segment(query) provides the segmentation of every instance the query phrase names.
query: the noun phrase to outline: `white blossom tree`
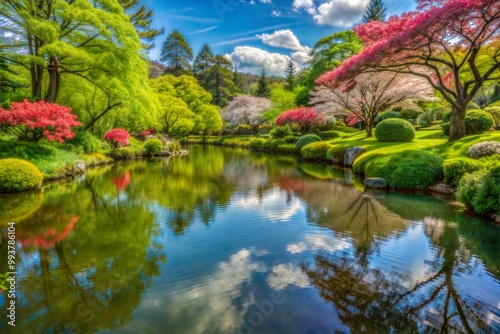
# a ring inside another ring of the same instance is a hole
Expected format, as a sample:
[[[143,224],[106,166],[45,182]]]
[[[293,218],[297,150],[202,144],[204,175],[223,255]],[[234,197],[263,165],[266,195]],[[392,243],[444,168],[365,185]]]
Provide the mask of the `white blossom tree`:
[[[315,109],[329,115],[353,115],[366,125],[366,129],[367,137],[371,137],[373,129],[374,121],[379,113],[397,105],[407,104],[411,106],[417,101],[430,101],[435,99],[433,88],[425,79],[413,76],[397,74],[386,72],[378,73],[362,73],[340,87],[332,89],[331,87],[322,86],[318,86],[312,93],[311,105],[315,105]]]
[[[253,134],[257,135],[260,126],[268,121],[264,114],[271,106],[271,101],[266,98],[250,96],[237,96],[231,101],[226,109],[222,113],[223,120],[233,127],[242,124],[248,125],[251,129]]]

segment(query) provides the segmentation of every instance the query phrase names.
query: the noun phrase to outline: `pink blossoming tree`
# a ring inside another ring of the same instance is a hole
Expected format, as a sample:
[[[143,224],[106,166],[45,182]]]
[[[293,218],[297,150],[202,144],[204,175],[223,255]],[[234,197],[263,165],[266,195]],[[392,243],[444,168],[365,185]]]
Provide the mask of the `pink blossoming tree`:
[[[327,114],[336,115],[342,115],[347,113],[356,117],[349,119],[349,125],[356,123],[355,120],[362,121],[365,125],[367,137],[371,137],[375,119],[380,113],[398,105],[405,103],[411,106],[414,101],[429,101],[434,99],[434,91],[430,84],[424,79],[419,77],[407,75],[396,74],[388,72],[382,72],[380,73],[364,73],[360,74],[343,85],[338,87],[331,87],[321,86],[312,92],[311,104],[318,104],[317,109]]]
[[[131,145],[128,139],[130,138],[130,134],[125,130],[120,128],[116,128],[109,131],[105,134],[104,139],[108,141],[116,148],[119,144],[123,144],[125,146]]]
[[[311,108],[305,107],[301,107],[284,112],[280,115],[275,123],[279,126],[284,126],[289,124],[298,126],[302,134],[307,134],[315,128],[326,124],[326,118],[322,113],[318,112]]]
[[[374,21],[358,26],[355,30],[365,44],[364,51],[348,59],[338,68],[325,74],[317,80],[318,84],[331,86],[335,88],[362,72],[386,71],[413,75],[426,79],[442,96],[450,104],[452,111],[450,122],[450,141],[457,140],[465,136],[465,114],[467,106],[485,82],[500,79],[500,0],[417,0],[417,11],[390,18],[387,22]]]

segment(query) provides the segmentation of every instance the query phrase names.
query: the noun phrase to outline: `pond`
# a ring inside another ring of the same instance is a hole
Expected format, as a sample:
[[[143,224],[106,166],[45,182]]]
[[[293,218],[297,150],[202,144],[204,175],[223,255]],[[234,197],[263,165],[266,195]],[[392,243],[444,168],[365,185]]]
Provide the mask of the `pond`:
[[[225,148],[194,146],[186,157],[129,162],[122,161],[110,166],[90,170],[76,180],[49,184],[40,192],[0,196],[1,252],[0,273],[7,272],[7,221],[16,221],[16,333],[364,333],[500,332],[500,227],[464,212],[452,202],[425,195],[358,191],[359,181],[349,173],[326,166],[298,163],[296,159]],[[0,332],[7,331],[7,290],[0,293]]]

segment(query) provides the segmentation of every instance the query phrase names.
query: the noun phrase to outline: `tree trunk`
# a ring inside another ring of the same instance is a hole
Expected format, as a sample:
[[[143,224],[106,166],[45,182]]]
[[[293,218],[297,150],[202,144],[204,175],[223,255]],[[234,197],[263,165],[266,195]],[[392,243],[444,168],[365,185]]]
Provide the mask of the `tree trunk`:
[[[56,100],[58,95],[59,89],[60,78],[59,67],[59,62],[57,58],[55,57],[50,57],[50,63],[48,67],[49,77],[49,84],[46,97],[46,102],[55,103]]]
[[[366,130],[365,128],[367,135],[367,137],[373,137],[373,123],[367,123],[366,126]]]
[[[462,105],[459,109],[455,108],[452,111],[450,119],[450,124],[449,141],[454,141],[462,138],[466,136],[465,118],[466,110],[466,105]]]
[[[259,126],[261,125],[252,125],[251,128],[253,135],[253,136],[257,136],[258,134]]]

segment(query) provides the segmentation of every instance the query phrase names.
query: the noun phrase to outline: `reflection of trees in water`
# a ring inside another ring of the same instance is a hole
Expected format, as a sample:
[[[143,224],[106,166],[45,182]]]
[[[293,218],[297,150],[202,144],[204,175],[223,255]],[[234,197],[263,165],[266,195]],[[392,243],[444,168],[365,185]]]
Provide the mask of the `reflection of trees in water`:
[[[26,242],[24,247],[18,251],[18,274],[24,276],[17,281],[18,300],[16,314],[18,328],[25,333],[95,332],[99,330],[119,328],[131,320],[132,312],[141,302],[142,294],[152,281],[152,277],[159,274],[159,262],[167,261],[159,245],[154,239],[159,233],[159,226],[154,223],[154,217],[138,197],[130,201],[121,200],[109,175],[89,170],[80,185],[76,182],[65,185],[53,185],[45,189],[44,203],[35,213],[18,225],[20,235],[35,240],[40,236],[52,236],[49,243]],[[6,308],[1,306],[0,316],[5,317]],[[8,299],[0,297],[0,305]],[[2,254],[7,251],[2,243]],[[70,225],[73,230],[65,233]],[[79,214],[78,223],[74,223]]]

